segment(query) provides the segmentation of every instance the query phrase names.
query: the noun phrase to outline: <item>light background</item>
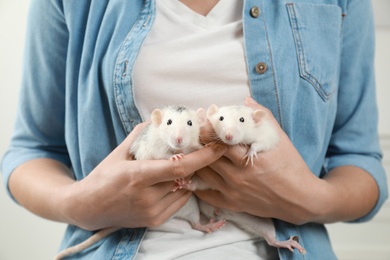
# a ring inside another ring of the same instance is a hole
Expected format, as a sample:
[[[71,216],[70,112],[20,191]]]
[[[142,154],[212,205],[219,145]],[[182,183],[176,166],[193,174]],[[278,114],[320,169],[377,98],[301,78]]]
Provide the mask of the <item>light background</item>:
[[[0,260],[37,259],[52,259],[56,252],[59,245],[65,228],[63,224],[48,221],[33,215],[14,203],[6,194],[3,182],[0,186]],[[28,0],[0,0],[0,146],[0,157],[4,153],[8,144],[12,131],[19,91],[19,86],[21,74],[21,66]],[[390,259],[390,205],[388,201],[380,213],[372,222],[365,224],[346,224],[342,223],[329,225],[330,232],[335,249],[340,259],[370,259],[381,260]],[[390,173],[390,119],[389,115],[390,103],[390,14],[390,0],[374,0],[377,29],[377,54],[376,61],[378,92],[378,98],[380,113],[380,127],[381,141],[385,155],[385,166]]]

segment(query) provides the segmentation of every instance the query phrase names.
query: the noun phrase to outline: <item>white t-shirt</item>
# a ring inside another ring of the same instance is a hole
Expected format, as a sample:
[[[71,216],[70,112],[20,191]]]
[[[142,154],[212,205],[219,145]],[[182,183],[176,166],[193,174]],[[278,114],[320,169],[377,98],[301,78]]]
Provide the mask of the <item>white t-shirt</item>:
[[[134,92],[136,104],[144,120],[149,119],[151,111],[155,108],[159,108],[170,105],[183,105],[195,109],[202,107],[206,109],[212,104],[222,105],[243,104],[245,97],[250,96],[250,91],[243,42],[242,15],[243,0],[220,0],[210,13],[205,17],[193,11],[178,0],[156,0],[157,12],[154,24],[141,49],[134,68]],[[166,259],[263,259],[270,255],[269,248],[262,238],[258,238],[254,235],[243,230],[231,222],[227,222],[225,226],[211,234],[207,234],[193,229],[188,221],[173,218],[157,228],[148,229],[135,260]]]
[[[178,0],[158,0],[156,17],[153,26],[141,48],[139,55],[135,64],[133,77],[135,102],[144,120],[149,118],[153,109],[171,105],[185,105],[190,108],[196,109],[202,107],[206,109],[212,104],[222,105],[243,104],[245,97],[250,96],[250,91],[244,51],[242,20],[242,0],[220,0],[206,17],[193,11]]]

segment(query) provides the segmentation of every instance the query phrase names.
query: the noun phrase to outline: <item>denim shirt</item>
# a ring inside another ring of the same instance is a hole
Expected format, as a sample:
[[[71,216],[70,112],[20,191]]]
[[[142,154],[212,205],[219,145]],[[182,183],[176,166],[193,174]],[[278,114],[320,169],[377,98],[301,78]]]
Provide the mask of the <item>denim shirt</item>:
[[[371,6],[369,0],[302,0],[275,1],[245,0],[243,11],[244,40],[248,74],[252,96],[261,104],[270,109],[305,161],[313,174],[321,178],[334,168],[343,165],[354,165],[368,171],[376,180],[380,190],[379,200],[372,212],[354,222],[368,221],[376,214],[387,198],[386,176],[380,160],[382,156],[378,140],[374,69],[374,30]],[[142,43],[153,24],[155,12],[155,0],[92,0],[88,1],[32,0],[29,18],[21,94],[14,134],[9,148],[2,161],[2,171],[6,185],[11,172],[19,165],[29,160],[42,157],[56,159],[69,166],[78,181],[83,178],[118,145],[141,119],[134,102],[132,79],[132,71]],[[336,259],[326,230],[323,224],[310,223],[298,226],[275,219],[278,239],[283,240],[296,235],[308,253],[304,255],[284,249],[279,250],[281,259]],[[76,256],[85,259],[129,259],[135,255],[146,229],[122,229]],[[69,247],[89,237],[92,233],[70,225],[66,232],[61,248]]]

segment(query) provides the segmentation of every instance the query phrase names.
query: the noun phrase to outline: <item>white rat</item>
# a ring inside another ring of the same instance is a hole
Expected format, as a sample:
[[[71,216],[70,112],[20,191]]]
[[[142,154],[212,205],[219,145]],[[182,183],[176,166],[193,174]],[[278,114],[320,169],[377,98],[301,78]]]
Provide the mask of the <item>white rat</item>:
[[[139,135],[130,148],[130,152],[136,160],[166,159],[179,160],[183,155],[202,148],[202,146],[199,141],[199,137],[200,127],[204,125],[207,121],[205,110],[201,108],[196,111],[187,108],[183,106],[173,106],[162,109],[155,109],[151,115],[151,122]],[[189,221],[194,229],[209,233],[220,228],[225,224],[224,220],[216,221],[210,218],[210,223],[205,225],[200,225],[200,211],[198,201],[194,195],[192,195],[186,205],[181,208],[173,217],[184,219]],[[119,227],[109,227],[99,231],[86,240],[79,244],[66,249],[59,253],[55,258],[57,260],[77,253],[87,248],[121,228]],[[172,190],[180,189],[188,185],[187,180],[177,180],[177,187]]]
[[[228,106],[219,108],[215,105],[211,105],[207,111],[207,116],[217,135],[217,137],[225,143],[231,145],[241,144],[250,146],[246,155],[246,167],[249,161],[253,164],[254,157],[257,158],[257,153],[273,149],[277,144],[279,140],[279,136],[267,118],[266,112],[259,109],[255,110],[251,108],[243,106]],[[304,248],[297,242],[298,237],[292,237],[285,241],[278,241],[276,238],[276,231],[272,219],[268,218],[261,218],[246,213],[229,211],[224,209],[216,209],[212,206],[200,200],[200,209],[203,214],[210,218],[222,219],[233,222],[249,232],[264,238],[270,246],[281,248],[287,248],[292,251],[296,247],[303,255],[305,252]],[[208,185],[195,176],[190,184],[190,190],[200,190],[209,189]]]
[[[130,148],[130,153],[133,154],[136,160],[167,159],[174,157],[173,159],[177,159],[175,155],[186,154],[199,149],[203,146],[199,142],[200,127],[206,123],[207,119],[205,110],[201,108],[196,111],[191,110],[183,106],[169,106],[162,110],[158,109],[153,110],[151,117],[151,124],[147,126],[145,130],[140,134]]]
[[[257,152],[267,151],[271,150],[277,145],[279,138],[277,133],[271,124],[266,118],[266,111],[259,109],[255,110],[249,107],[243,106],[227,106],[219,108],[215,105],[211,105],[207,111],[207,116],[217,135],[223,142],[229,145],[243,144],[244,145],[251,145],[246,156],[248,165],[249,160],[253,166],[254,157],[257,157]]]

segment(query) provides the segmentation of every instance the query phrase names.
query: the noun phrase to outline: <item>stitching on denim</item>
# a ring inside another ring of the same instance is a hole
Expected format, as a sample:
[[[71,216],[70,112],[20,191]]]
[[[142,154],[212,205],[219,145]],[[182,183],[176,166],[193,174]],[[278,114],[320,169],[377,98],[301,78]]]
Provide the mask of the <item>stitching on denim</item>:
[[[296,14],[294,6],[294,3],[287,3],[287,9],[289,14],[289,18],[291,25],[292,30],[298,58],[300,76],[309,82],[313,86],[324,101],[327,101],[334,91],[332,91],[328,94],[326,93],[317,79],[317,78],[312,75],[307,71],[306,64],[305,52],[303,49],[301,37],[298,28],[298,23]]]
[[[272,74],[274,85],[274,89],[276,98],[278,113],[279,120],[281,128],[283,128],[283,121],[281,111],[281,107],[280,103],[279,94],[277,86],[275,71],[275,69],[273,61],[272,51],[270,42],[268,34],[268,31],[265,19],[264,20],[264,16],[262,16],[262,20],[265,25],[265,31],[267,43],[269,51],[270,58],[270,62],[272,65]],[[262,9],[264,9],[263,7]]]
[[[121,252],[120,252],[122,247],[126,247],[121,245],[125,243],[126,243],[127,240],[129,240],[129,236],[131,238],[135,236],[136,235],[138,231],[135,229],[127,229],[124,235],[123,235],[116,248],[114,254],[112,258],[112,260],[121,259]]]
[[[127,134],[128,134],[137,122],[137,120],[133,120],[131,116],[127,114],[132,112],[126,110],[126,106],[129,102],[127,99],[125,90],[123,88],[123,81],[129,80],[129,85],[132,86],[132,79],[131,74],[124,71],[132,72],[132,68],[134,67],[134,63],[129,62],[129,57],[125,58],[127,52],[134,40],[133,34],[140,33],[145,27],[149,25],[153,22],[153,18],[150,13],[149,14],[151,6],[154,6],[154,0],[145,0],[143,5],[140,10],[140,12],[134,24],[131,29],[127,35],[120,48],[115,64],[114,77],[113,76],[114,83],[114,87],[115,99],[118,111],[123,127]],[[139,42],[136,42],[140,45],[142,45],[143,39],[146,37],[147,33],[145,33],[145,37]],[[138,51],[133,58],[135,61]],[[130,104],[134,104],[134,101]],[[130,91],[133,92],[132,88]],[[143,22],[143,17],[145,19]],[[134,113],[138,113],[137,111]]]

